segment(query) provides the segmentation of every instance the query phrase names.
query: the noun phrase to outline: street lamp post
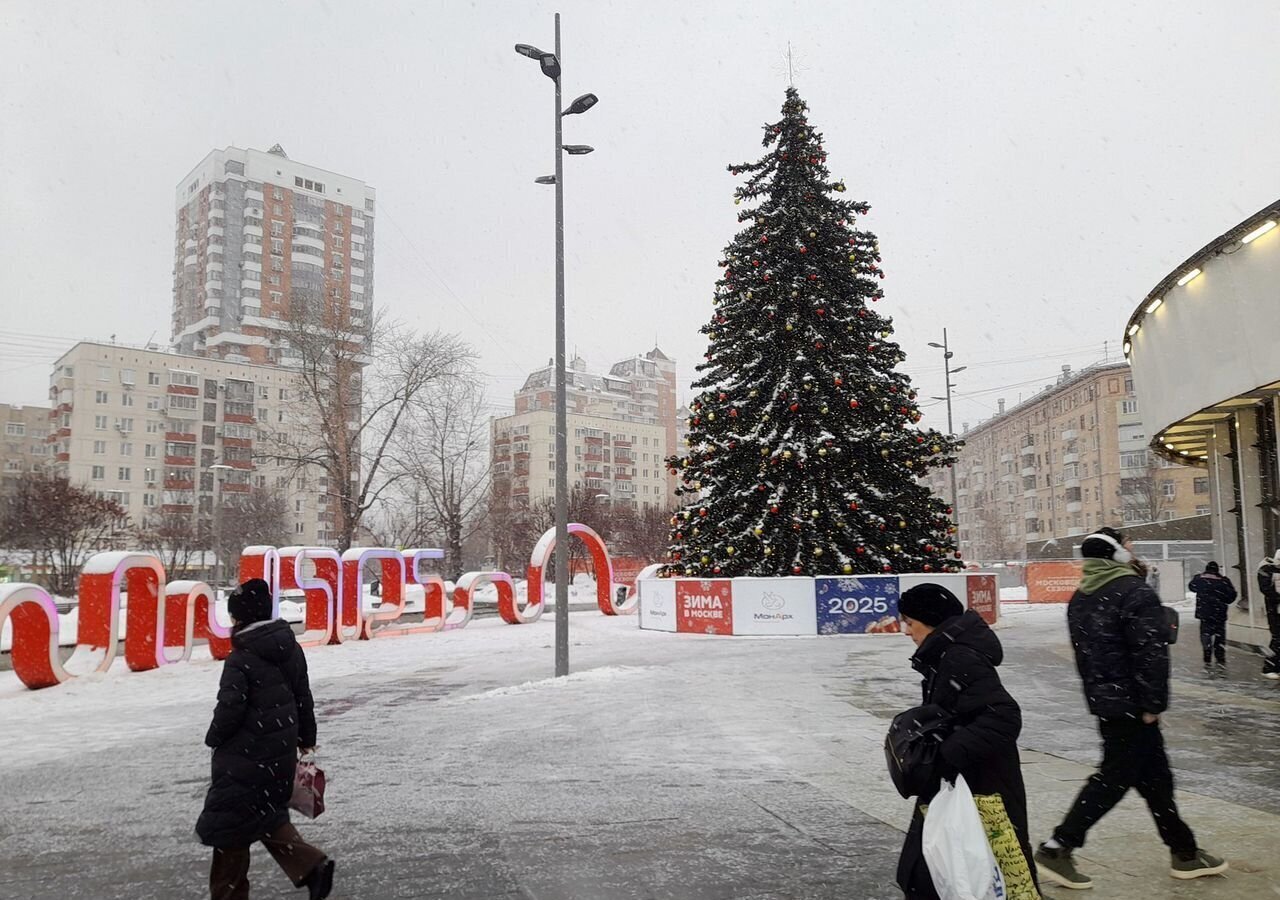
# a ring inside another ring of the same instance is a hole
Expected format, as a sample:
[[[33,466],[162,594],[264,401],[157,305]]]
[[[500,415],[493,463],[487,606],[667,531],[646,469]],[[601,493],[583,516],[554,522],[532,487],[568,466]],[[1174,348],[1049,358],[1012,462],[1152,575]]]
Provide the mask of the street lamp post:
[[[965,370],[967,366],[952,368],[950,362],[954,355],[949,349],[947,333],[947,329],[943,328],[943,343],[930,342],[928,346],[943,350],[945,385],[946,383],[945,396],[937,399],[943,399],[946,403],[948,434],[954,438],[951,392],[954,385],[949,381],[952,375]],[[953,520],[958,527],[958,519],[959,513],[956,469],[954,462],[950,468],[951,503]]]
[[[561,108],[561,56],[560,15],[555,13],[555,52],[549,53],[527,44],[515,44],[516,53],[539,62],[542,72],[554,81],[554,133],[555,175],[535,178],[539,184],[553,183],[555,187],[555,392],[556,396],[555,411],[556,452],[555,457],[555,578],[556,582],[555,639],[555,676],[569,675],[568,606],[568,549],[567,426],[565,370],[564,252],[563,183],[563,154],[586,155],[594,149],[586,145],[564,145],[562,139],[562,119],[564,115],[585,113],[599,101],[596,95],[588,93],[577,97],[566,110]]]
[[[206,467],[214,475],[213,498],[213,545],[214,559],[213,576],[214,590],[217,591],[222,579],[221,552],[221,488],[226,472],[231,471],[233,467],[225,464],[213,464]]]

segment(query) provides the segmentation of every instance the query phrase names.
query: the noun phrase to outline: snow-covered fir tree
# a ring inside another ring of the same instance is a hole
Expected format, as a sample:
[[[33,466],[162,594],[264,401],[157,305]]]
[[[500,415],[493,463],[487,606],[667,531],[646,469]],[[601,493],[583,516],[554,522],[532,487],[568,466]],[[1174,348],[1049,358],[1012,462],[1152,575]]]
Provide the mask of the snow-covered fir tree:
[[[807,121],[807,107],[793,87],[787,91],[782,120],[764,127],[766,154],[759,162],[729,166],[730,173],[747,176],[734,195],[744,226],[725,250],[712,319],[702,330],[710,340],[692,404],[688,448],[667,461],[683,480],[679,492],[692,499],[673,517],[670,574],[698,577],[804,575],[958,570],[949,509],[917,479],[931,467],[953,464],[959,443],[941,433],[916,427],[921,415],[909,379],[895,368],[906,358],[893,340],[891,322],[870,305],[882,297],[879,247],[874,234],[856,227],[868,204],[843,198],[845,183],[830,179],[822,137]]]

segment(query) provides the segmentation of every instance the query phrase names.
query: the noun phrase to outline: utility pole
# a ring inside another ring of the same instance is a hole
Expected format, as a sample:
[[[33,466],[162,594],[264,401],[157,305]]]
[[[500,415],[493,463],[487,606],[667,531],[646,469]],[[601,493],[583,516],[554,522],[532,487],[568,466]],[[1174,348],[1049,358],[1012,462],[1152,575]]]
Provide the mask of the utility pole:
[[[954,354],[949,348],[947,329],[943,328],[943,344],[930,342],[928,346],[943,350],[944,366],[944,374],[946,387],[945,396],[936,399],[945,399],[947,414],[947,428],[950,436],[955,437],[953,422],[952,402],[951,398],[953,385],[949,380],[952,375],[964,370],[968,366],[960,366],[953,369],[950,362]],[[951,504],[953,521],[958,528],[958,521],[959,513],[956,469],[954,462],[950,467]]]

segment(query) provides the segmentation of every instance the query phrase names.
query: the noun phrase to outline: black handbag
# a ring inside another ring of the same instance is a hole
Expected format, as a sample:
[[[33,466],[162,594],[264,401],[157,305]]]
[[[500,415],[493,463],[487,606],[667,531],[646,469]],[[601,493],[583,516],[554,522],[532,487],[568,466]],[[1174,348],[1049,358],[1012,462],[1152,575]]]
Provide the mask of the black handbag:
[[[905,798],[919,795],[937,778],[941,743],[951,733],[955,717],[940,705],[928,704],[899,713],[892,721],[885,739],[884,749],[890,776],[897,790]]]
[[[1172,645],[1176,644],[1180,626],[1180,616],[1178,611],[1170,606],[1162,605],[1162,613],[1164,618],[1165,634],[1165,643]]]

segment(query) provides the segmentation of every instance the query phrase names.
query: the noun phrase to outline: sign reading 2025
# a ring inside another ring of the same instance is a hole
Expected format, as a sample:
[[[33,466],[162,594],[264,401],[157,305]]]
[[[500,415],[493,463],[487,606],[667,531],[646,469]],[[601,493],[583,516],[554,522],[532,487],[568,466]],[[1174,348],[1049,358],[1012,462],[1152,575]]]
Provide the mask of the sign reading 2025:
[[[898,606],[899,596],[899,582],[896,576],[821,577],[814,580],[819,634],[855,633],[859,634],[882,633],[895,633],[900,631]]]

